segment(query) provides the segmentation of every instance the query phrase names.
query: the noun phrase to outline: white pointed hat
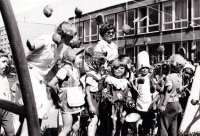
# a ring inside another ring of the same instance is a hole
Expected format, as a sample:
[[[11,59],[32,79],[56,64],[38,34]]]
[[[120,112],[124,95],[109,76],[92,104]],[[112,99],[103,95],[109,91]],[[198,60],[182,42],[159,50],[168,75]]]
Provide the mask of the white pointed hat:
[[[137,69],[139,70],[144,67],[150,68],[149,54],[145,51],[143,51],[139,53],[137,57]]]

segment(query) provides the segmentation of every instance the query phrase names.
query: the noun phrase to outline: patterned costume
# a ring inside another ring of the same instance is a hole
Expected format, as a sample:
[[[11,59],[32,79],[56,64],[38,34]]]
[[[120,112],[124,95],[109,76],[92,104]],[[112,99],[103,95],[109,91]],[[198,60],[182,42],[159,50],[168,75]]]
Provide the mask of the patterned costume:
[[[58,71],[56,75],[59,80],[63,80],[62,81],[59,86],[60,87],[59,94],[59,105],[61,108],[61,112],[72,114],[78,113],[80,112],[85,108],[82,106],[85,102],[84,101],[84,94],[80,85],[79,78],[80,80],[80,75],[78,70],[76,68],[69,65],[65,65]],[[69,97],[73,97],[70,99],[74,99],[76,102],[75,101],[73,106],[72,106],[69,104]],[[75,90],[77,90],[77,94],[76,95]],[[75,94],[70,96],[67,96],[71,94]],[[79,101],[76,101],[77,100]]]

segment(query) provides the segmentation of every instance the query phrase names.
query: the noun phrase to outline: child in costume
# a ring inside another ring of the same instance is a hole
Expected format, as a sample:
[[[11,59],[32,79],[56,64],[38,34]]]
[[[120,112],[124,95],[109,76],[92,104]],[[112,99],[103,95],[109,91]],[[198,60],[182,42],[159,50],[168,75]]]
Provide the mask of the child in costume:
[[[130,91],[129,81],[126,78],[129,71],[131,67],[129,64],[130,64],[130,58],[128,57],[122,56],[124,57],[119,56],[116,60],[113,61],[111,71],[112,76],[107,76],[105,80],[105,82],[107,85],[106,89],[103,90],[103,95],[107,97],[107,98],[111,103],[112,104],[111,109],[112,127],[113,126],[111,135],[113,136],[116,134],[117,128],[117,119],[120,119],[119,134],[120,135],[122,135],[122,129],[124,121],[126,115],[125,106],[128,107],[133,108],[134,106],[134,102],[132,99],[132,95]]]
[[[80,73],[79,68],[80,68],[82,64],[82,60],[84,49],[82,48],[73,48],[73,49],[69,47],[64,53],[63,56],[62,62],[66,63],[59,70],[54,78],[49,82],[49,86],[56,92],[58,93],[59,99],[58,105],[60,106],[62,116],[63,124],[63,128],[59,135],[60,136],[65,136],[69,133],[70,133],[71,129],[73,130],[72,135],[75,134],[78,130],[80,126],[80,115],[81,111],[85,108],[83,106],[85,102],[84,98],[83,89],[80,83]],[[59,88],[57,88],[57,83],[58,85]]]
[[[177,128],[178,128],[177,123],[177,118],[179,114],[182,110],[181,106],[179,102],[179,95],[186,86],[182,86],[182,79],[181,72],[184,67],[186,62],[184,58],[180,55],[179,54],[175,54],[170,57],[171,71],[171,73],[166,76],[166,79],[164,93],[164,97],[163,101],[160,101],[160,106],[159,108],[160,112],[159,123],[160,129],[159,127],[160,136],[164,136],[171,135],[176,136],[178,135]]]
[[[179,100],[180,103],[183,111],[182,110],[181,114],[178,115],[178,127],[180,126],[182,119],[184,115],[185,109],[188,101],[189,95],[190,97],[190,92],[192,87],[193,79],[195,71],[195,66],[194,66],[189,62],[187,62],[184,67],[182,71],[182,77],[183,81],[182,85],[185,86],[186,86],[182,91],[179,96],[180,97]]]
[[[95,136],[96,131],[97,129],[97,125],[99,121],[99,108],[101,100],[103,87],[102,87],[101,83],[102,79],[102,75],[101,70],[102,66],[105,64],[106,60],[106,54],[105,54],[101,52],[95,52],[91,51],[90,53],[90,57],[87,61],[88,65],[90,69],[86,74],[86,95],[87,103],[89,111],[90,118],[91,120],[88,126],[88,136]]]
[[[183,111],[185,110],[188,98],[189,98],[191,87],[192,87],[193,79],[195,71],[195,65],[194,67],[191,63],[187,62],[182,71],[183,85],[184,87],[185,85],[188,87],[184,88],[184,89],[181,94],[182,94],[181,97],[180,101]]]
[[[138,123],[138,132],[143,135],[146,135],[150,133],[150,129],[152,124],[150,123],[151,121],[154,117],[154,113],[152,112],[150,112],[150,107],[152,103],[153,98],[152,98],[153,96],[150,89],[151,85],[151,82],[152,74],[149,73],[150,68],[149,57],[148,53],[145,51],[143,51],[139,53],[137,58],[138,60],[137,62],[138,66],[137,68],[139,72],[139,76],[136,78],[135,83],[137,93],[138,93],[136,101],[136,109],[139,114],[140,114],[141,118],[141,119]],[[139,123],[142,123],[141,127],[139,129]]]

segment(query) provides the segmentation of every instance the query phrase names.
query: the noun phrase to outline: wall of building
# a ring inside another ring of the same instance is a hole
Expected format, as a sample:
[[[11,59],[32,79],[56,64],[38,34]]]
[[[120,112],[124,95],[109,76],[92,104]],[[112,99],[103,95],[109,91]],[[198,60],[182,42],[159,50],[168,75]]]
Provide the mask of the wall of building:
[[[79,36],[82,40],[84,46],[93,45],[97,43],[99,39],[91,38],[93,30],[99,27],[94,25],[96,15],[100,14],[104,14],[104,21],[110,22],[116,24],[117,31],[113,40],[118,46],[120,54],[126,54],[130,56],[135,64],[137,55],[140,51],[145,50],[149,52],[152,62],[157,62],[162,60],[160,58],[168,59],[171,54],[178,52],[178,48],[182,46],[186,49],[187,53],[185,58],[190,59],[192,58],[191,53],[191,48],[195,43],[197,46],[197,50],[193,58],[195,62],[200,61],[200,54],[199,56],[200,48],[200,13],[199,9],[200,3],[198,0],[133,0],[123,4],[114,5],[110,7],[96,11],[92,11],[88,13],[84,14],[82,18],[69,18],[69,21],[76,24],[78,30],[81,30]],[[127,35],[123,34],[122,27],[125,23],[132,27],[132,32]],[[166,49],[162,57],[155,51],[160,44],[164,45]],[[95,30],[95,31],[98,36],[98,31]]]

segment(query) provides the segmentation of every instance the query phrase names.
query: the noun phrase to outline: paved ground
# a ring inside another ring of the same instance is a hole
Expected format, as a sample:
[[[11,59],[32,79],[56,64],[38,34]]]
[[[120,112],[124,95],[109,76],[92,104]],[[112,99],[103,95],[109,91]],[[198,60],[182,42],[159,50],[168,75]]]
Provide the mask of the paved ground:
[[[57,122],[58,116],[57,118],[58,113],[58,109],[55,109],[52,105],[50,100],[49,102],[49,106],[47,114],[48,115],[48,119],[45,119],[43,120],[41,128],[45,127],[46,126],[51,127],[49,128],[57,127],[58,122],[57,124],[58,120]]]

